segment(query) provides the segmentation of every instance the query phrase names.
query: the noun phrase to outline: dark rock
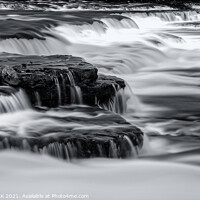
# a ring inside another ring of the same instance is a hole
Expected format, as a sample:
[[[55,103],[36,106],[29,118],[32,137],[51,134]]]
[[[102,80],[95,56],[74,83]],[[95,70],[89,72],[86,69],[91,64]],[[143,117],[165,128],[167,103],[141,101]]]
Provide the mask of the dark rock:
[[[16,86],[18,85],[20,81],[19,78],[18,74],[17,73],[13,68],[14,67],[7,66],[3,68],[2,71],[2,76],[1,76],[3,80],[9,84],[9,85],[14,86],[12,85]]]
[[[137,155],[138,150],[142,147],[143,139],[143,134],[140,129],[130,124],[120,116],[95,106],[97,100],[100,103],[106,103],[115,96],[117,91],[125,87],[125,82],[121,79],[113,76],[97,75],[97,69],[93,66],[82,59],[77,57],[67,56],[24,56],[18,55],[2,54],[0,57],[0,70],[1,84],[0,91],[5,95],[16,93],[19,88],[23,88],[29,97],[32,105],[39,105],[37,101],[41,101],[42,106],[55,107],[50,110],[44,107],[36,107],[40,114],[35,114],[37,111],[30,111],[28,118],[30,117],[30,123],[23,122],[23,133],[19,132],[21,122],[14,127],[7,127],[6,132],[0,136],[0,149],[7,149],[14,148],[22,150],[26,150],[38,153],[43,153],[64,159],[79,158],[104,157],[114,158],[124,158]],[[82,96],[84,104],[94,105],[94,107],[72,105],[68,106],[57,107],[58,105],[71,104],[71,90],[76,86],[81,88],[82,92]]]
[[[80,106],[65,106],[65,107],[48,110],[38,110],[44,113],[38,117],[34,130],[28,127],[23,130],[26,130],[24,134],[17,133],[18,128],[14,129],[10,127],[11,134],[9,136],[0,136],[0,149],[6,149],[13,148],[30,151],[38,153],[45,153],[57,157],[65,159],[76,158],[106,157],[113,158],[113,157],[120,158],[124,158],[137,155],[138,150],[142,147],[143,141],[143,134],[140,129],[130,124],[120,116],[96,107]],[[54,125],[49,127],[42,122],[49,119]],[[6,135],[9,133],[9,128],[6,128]]]
[[[42,106],[53,107],[73,103],[71,100],[71,88],[75,87],[75,85],[81,88],[83,103],[89,105],[94,105],[97,101],[103,103],[108,102],[115,94],[117,90],[125,87],[125,83],[122,79],[112,76],[97,75],[97,68],[83,60],[82,58],[65,55],[43,56],[26,56],[6,54],[1,54],[0,59],[1,85],[9,85],[18,88],[23,88],[30,98],[32,105],[38,105],[38,96],[39,96]],[[69,72],[73,77],[73,81],[70,80]]]
[[[93,83],[96,81],[98,76],[97,75],[97,68],[96,68],[90,64],[85,62],[80,62],[82,63],[77,63],[77,65],[75,66],[73,65],[69,66],[69,70],[73,73],[74,77],[76,83],[81,86],[81,85]]]
[[[83,94],[83,98],[85,102],[89,102],[89,105],[93,105],[94,103],[94,98],[95,96],[97,100],[98,98],[99,103],[105,103],[109,101],[111,97],[112,97],[115,95],[116,91],[117,90],[125,88],[125,84],[124,80],[121,79],[114,76],[106,76],[101,74],[100,76],[99,74],[97,81],[92,84],[88,85],[84,85],[82,88]]]

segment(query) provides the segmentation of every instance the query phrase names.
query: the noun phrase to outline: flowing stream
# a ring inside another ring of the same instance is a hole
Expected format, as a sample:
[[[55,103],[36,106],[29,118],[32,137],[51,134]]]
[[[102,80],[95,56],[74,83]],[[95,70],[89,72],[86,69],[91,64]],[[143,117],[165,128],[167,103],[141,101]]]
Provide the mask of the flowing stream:
[[[43,13],[35,4],[27,10],[12,9],[8,6],[1,4],[0,27],[0,52],[28,55],[42,55],[67,54],[82,57],[88,62],[96,66],[101,74],[114,75],[124,79],[127,84],[125,91],[119,91],[111,105],[99,105],[99,106],[119,113],[130,122],[142,129],[145,134],[145,139],[143,148],[139,155],[138,161],[129,161],[133,164],[115,161],[116,167],[113,173],[111,184],[115,184],[114,180],[118,171],[129,169],[135,166],[136,172],[141,173],[148,174],[148,170],[142,166],[147,165],[152,176],[148,178],[153,179],[160,167],[166,173],[161,182],[168,186],[165,181],[169,181],[166,175],[171,174],[170,169],[175,171],[182,180],[187,181],[184,171],[185,164],[174,164],[170,162],[188,163],[186,171],[193,176],[199,176],[199,169],[193,164],[199,166],[200,123],[200,12],[196,4],[196,10],[184,11],[164,7],[160,10],[156,7],[141,7],[136,6],[132,9],[125,10],[117,7],[112,9],[105,6],[94,10],[92,3],[87,10],[84,6],[71,8],[63,4],[46,6]],[[66,127],[48,116],[54,116],[59,114],[52,112],[42,113],[31,110],[28,102],[23,95],[23,91],[19,90],[13,95],[8,97],[3,94],[0,98],[0,126],[9,132],[18,127],[18,134],[26,134],[26,128],[32,134],[36,134],[35,129],[42,131],[56,127],[61,130]],[[80,88],[74,84],[73,75],[68,73],[71,86],[71,103],[82,103]],[[99,169],[95,160],[88,162],[84,161],[84,166],[89,165],[96,174]],[[61,97],[60,84],[55,78],[58,95],[58,101],[61,106]],[[195,185],[200,183],[196,180],[188,186],[189,194],[192,194]],[[182,194],[180,199],[190,199],[194,200],[199,198],[199,193],[194,194],[188,198]],[[186,186],[177,177],[178,190],[184,190]],[[110,141],[110,153],[115,157],[115,145]],[[69,158],[73,147],[69,146],[64,155]],[[98,160],[99,165],[110,167],[105,160]],[[181,195],[177,193],[168,199],[178,199]],[[80,117],[87,118],[92,117],[82,112]],[[131,145],[130,139],[125,136],[126,145]],[[51,151],[54,145],[41,151]],[[157,160],[160,162],[152,164],[150,160]],[[84,173],[89,174],[88,169],[83,168]],[[138,184],[142,185],[141,180],[137,176]],[[37,93],[38,105],[40,105],[40,99]],[[0,87],[0,92],[4,94],[4,89]],[[102,189],[102,179],[98,176]],[[159,181],[155,183],[155,187],[159,187]],[[125,172],[122,172],[123,176],[129,176]],[[147,195],[140,199],[149,199]],[[29,147],[24,143],[24,149]],[[58,157],[62,152],[57,151]],[[105,195],[98,195],[105,199]],[[45,118],[39,117],[46,114]],[[79,126],[73,124],[67,126]],[[100,148],[99,154],[103,153]],[[136,153],[134,149],[131,153]],[[38,159],[34,157],[34,162]],[[151,194],[157,196],[153,193],[147,191]],[[108,199],[112,197],[110,193]],[[64,115],[61,111],[60,116]],[[93,178],[88,175],[92,181]]]

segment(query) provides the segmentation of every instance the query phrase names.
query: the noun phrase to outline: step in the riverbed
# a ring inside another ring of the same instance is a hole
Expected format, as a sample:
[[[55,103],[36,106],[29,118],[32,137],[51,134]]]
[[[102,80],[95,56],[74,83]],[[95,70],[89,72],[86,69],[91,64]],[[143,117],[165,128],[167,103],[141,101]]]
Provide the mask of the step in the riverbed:
[[[67,160],[78,158],[92,158],[96,157],[117,158],[137,157],[138,153],[142,146],[143,142],[143,134],[140,129],[132,125],[120,116],[111,112],[95,107],[73,105],[69,106],[64,106],[57,108],[45,109],[33,110],[31,109],[0,115],[0,150],[10,149],[30,151],[35,153],[46,154],[59,158]],[[9,118],[9,125],[6,126],[5,122],[5,118]]]
[[[125,105],[122,100],[118,101],[120,94],[123,98],[121,91],[125,88],[125,83],[122,79],[112,76],[98,75],[98,71],[96,67],[84,61],[84,59],[78,57],[74,57],[70,55],[37,56],[27,56],[8,54],[0,54],[0,85],[8,85],[17,88],[21,88],[25,90],[33,106],[39,106],[56,107],[60,105],[73,104],[99,105],[102,107],[110,109],[110,105],[116,106],[116,102],[122,102],[124,105],[119,105],[119,109],[115,109],[121,113],[125,112],[123,108]]]

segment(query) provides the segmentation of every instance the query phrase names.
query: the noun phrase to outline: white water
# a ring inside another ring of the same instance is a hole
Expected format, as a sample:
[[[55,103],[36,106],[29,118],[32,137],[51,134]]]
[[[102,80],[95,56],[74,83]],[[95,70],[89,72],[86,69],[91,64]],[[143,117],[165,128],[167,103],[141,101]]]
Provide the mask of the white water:
[[[58,105],[61,105],[61,90],[59,81],[57,77],[54,78],[54,79],[57,90],[58,101]]]
[[[82,98],[82,92],[80,87],[75,84],[75,81],[73,75],[69,70],[67,74],[70,84],[70,92],[71,100],[71,104],[81,104],[83,103]]]
[[[61,21],[59,25],[42,32],[49,32],[57,38],[52,38],[46,37],[46,40],[37,40],[13,39],[1,40],[0,48],[2,52],[29,54],[47,55],[52,54],[70,54],[83,57],[89,62],[97,66],[101,73],[116,75],[126,80],[133,92],[127,106],[128,112],[127,119],[136,123],[148,133],[159,134],[163,135],[181,133],[187,134],[188,132],[188,127],[194,127],[189,134],[199,135],[197,125],[192,121],[185,123],[181,121],[177,121],[175,117],[186,117],[196,115],[196,110],[198,106],[198,99],[200,94],[198,77],[199,71],[198,63],[200,62],[199,56],[200,50],[199,42],[200,38],[198,32],[200,31],[198,26],[200,15],[197,11],[170,11],[158,13],[131,13],[127,12],[121,14],[113,13],[108,17],[96,17],[94,12],[94,19],[98,20],[91,24],[85,23],[78,25]],[[72,86],[72,102],[81,102],[79,88]],[[128,17],[121,20],[114,17],[117,15]],[[167,122],[161,119],[167,115],[171,119]],[[172,131],[167,130],[169,126],[173,127]],[[70,13],[71,17],[74,13]],[[190,103],[190,107],[186,106]],[[113,107],[113,104],[108,107]]]
[[[199,200],[199,167],[193,165],[199,165],[199,152],[191,151],[199,148],[199,99],[200,95],[199,80],[200,47],[199,24],[200,14],[193,12],[153,13],[149,15],[145,13],[136,14],[132,13],[123,13],[128,19],[120,21],[113,18],[96,17],[99,21],[91,24],[81,25],[70,24],[63,21],[56,27],[50,28],[49,32],[58,38],[49,40],[48,36],[45,41],[8,39],[0,41],[0,52],[47,55],[52,54],[70,54],[80,56],[97,66],[101,73],[116,75],[126,80],[132,91],[132,95],[128,102],[126,118],[131,122],[136,123],[149,137],[145,137],[143,152],[144,160],[125,161],[107,160],[92,160],[68,164],[45,157],[39,157],[27,154],[5,153],[0,155],[2,161],[1,170],[4,175],[0,180],[4,192],[10,192],[45,193],[65,193],[67,188],[67,193],[88,193],[91,199],[138,199],[189,200]],[[27,110],[23,113],[18,112],[0,117],[1,127],[11,133],[17,128],[17,134],[24,136],[29,132],[30,136],[49,129],[84,128],[79,124],[65,124],[49,119],[41,119],[42,113]],[[116,146],[110,140],[110,153],[115,158]],[[72,154],[72,148],[69,143],[65,154]],[[44,152],[49,151],[53,148],[51,144]],[[58,116],[67,114],[57,112]],[[63,153],[58,150],[56,155]],[[9,164],[16,167],[8,168]],[[57,115],[51,112],[47,115]],[[74,114],[80,117],[80,112]],[[93,127],[85,126],[88,130]],[[8,171],[12,171],[12,178]],[[29,148],[25,142],[24,147]],[[83,117],[88,118],[87,113]],[[99,129],[104,129],[102,125]],[[155,159],[160,161],[151,161]]]
[[[199,129],[192,120],[186,125],[183,121],[178,121],[174,124],[175,117],[186,117],[196,115],[196,110],[198,106],[198,99],[200,94],[198,77],[199,71],[198,63],[200,62],[199,56],[200,50],[199,42],[200,38],[198,32],[200,31],[198,26],[200,15],[197,11],[167,11],[169,12],[135,13],[128,12],[119,14],[115,11],[108,17],[99,17],[94,15],[95,22],[91,24],[85,23],[78,25],[71,23],[63,22],[59,22],[59,25],[42,32],[48,32],[55,36],[55,38],[46,37],[46,40],[37,40],[13,39],[1,40],[0,48],[2,52],[45,55],[54,54],[70,54],[83,57],[89,62],[97,66],[100,72],[119,76],[126,80],[134,94],[134,101],[128,101],[128,119],[143,127],[146,132],[165,135],[166,134],[185,133],[189,132],[186,127],[194,127],[189,134],[198,134]],[[75,93],[81,93],[75,85],[73,98],[80,97]],[[166,115],[171,119],[168,123],[162,120]],[[115,15],[128,17],[121,20],[116,18]],[[167,130],[171,124],[173,128],[171,132]],[[70,13],[71,17],[75,14]],[[190,104],[190,107],[184,106]],[[78,102],[82,102],[79,98]]]
[[[17,111],[22,110],[29,109],[31,107],[30,104],[30,103],[26,95],[22,89],[21,89],[18,91],[12,88],[7,87],[5,86],[1,86],[0,89],[0,113],[8,113]],[[8,91],[11,90],[11,93],[9,94],[4,92],[4,91]]]
[[[115,113],[120,114],[125,114],[127,111],[127,102],[130,97],[130,94],[128,94],[127,89],[116,89],[115,85],[113,85],[114,90],[115,94],[109,101],[105,103],[101,103],[97,102],[97,105],[102,108],[106,110],[109,110]]]
[[[130,86],[139,101],[139,112],[131,114],[141,117],[141,124],[144,125],[145,120],[149,121],[144,130],[158,134],[167,134],[172,132],[166,131],[167,127],[174,126],[172,122],[168,123],[166,128],[164,123],[151,122],[152,118],[165,117],[165,115],[171,116],[173,121],[173,115],[187,116],[194,114],[198,102],[193,103],[193,98],[198,100],[200,93],[199,86],[199,82],[197,74],[199,74],[198,68],[200,47],[199,42],[200,37],[194,33],[199,31],[199,27],[187,27],[188,21],[199,22],[199,14],[195,12],[187,12],[183,14],[178,14],[156,15],[143,17],[132,14],[131,17],[137,24],[140,29],[130,28],[114,28],[109,25],[104,33],[88,28],[78,31],[71,26],[67,28],[63,26],[56,28],[62,36],[67,38],[72,44],[69,49],[72,54],[84,57],[88,61],[98,66],[100,71],[107,74],[114,74],[119,76],[126,80]],[[192,122],[188,122],[189,126],[194,127],[189,132],[185,125],[181,122],[175,122],[182,125],[174,127],[178,131],[182,129],[184,133],[193,134],[198,134],[198,126]],[[144,103],[149,99],[151,103]],[[128,105],[129,108],[135,106],[133,105]],[[179,26],[173,23],[178,22]],[[169,97],[169,103],[166,102]],[[191,104],[190,107],[185,105]],[[176,134],[173,129],[172,133]],[[143,121],[142,117],[145,117]]]
[[[22,39],[11,39],[1,40],[0,43],[0,52],[7,52],[16,54],[31,55],[44,55],[63,54],[65,51],[66,53],[66,47],[62,47],[62,42],[57,40],[53,38],[46,38],[45,42],[44,40],[32,39],[33,40]]]
[[[128,144],[127,148],[128,147],[128,145],[131,150],[131,157],[135,158],[133,157],[137,157],[138,153],[137,150],[136,152],[137,147],[135,148],[129,137],[125,135],[124,138],[124,139]]]
[[[0,150],[10,149],[30,151],[37,153],[50,155],[57,158],[67,160],[75,159],[84,157],[97,157],[122,158],[127,157],[136,158],[141,145],[140,141],[138,144],[140,147],[134,145],[134,134],[131,133],[131,127],[116,115],[114,115],[110,112],[102,111],[101,109],[84,106],[70,105],[69,107],[65,106],[47,111],[41,111],[41,112],[31,109],[15,112],[11,111],[8,113],[0,115]],[[128,135],[123,137],[124,133]],[[117,131],[118,128],[121,131]]]
[[[35,91],[35,96],[37,104],[35,105],[40,106],[42,105],[42,104],[39,92],[37,91]]]

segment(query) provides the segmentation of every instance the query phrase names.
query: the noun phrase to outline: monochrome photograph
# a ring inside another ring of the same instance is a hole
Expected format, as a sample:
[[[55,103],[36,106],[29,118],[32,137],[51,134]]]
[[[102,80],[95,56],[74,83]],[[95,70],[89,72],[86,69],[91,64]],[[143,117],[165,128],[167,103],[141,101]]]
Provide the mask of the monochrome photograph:
[[[57,200],[61,199],[110,200],[200,200],[200,33],[200,1],[195,0],[44,0],[0,0],[0,200],[17,199],[21,200],[48,199]]]

